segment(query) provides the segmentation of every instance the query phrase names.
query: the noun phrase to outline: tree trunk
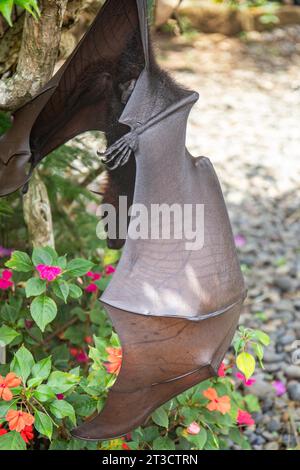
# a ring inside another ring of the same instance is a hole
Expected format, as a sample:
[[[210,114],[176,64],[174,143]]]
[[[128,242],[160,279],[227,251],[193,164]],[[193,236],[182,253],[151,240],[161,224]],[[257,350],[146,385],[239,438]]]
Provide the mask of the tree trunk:
[[[41,17],[39,21],[35,21],[32,16],[26,13],[21,46],[16,72],[11,78],[0,81],[0,108],[9,111],[13,111],[30,99],[52,76],[58,53],[63,19],[68,0],[40,0]],[[34,247],[47,245],[54,246],[54,240],[51,211],[47,190],[40,176],[36,171],[31,180],[28,193],[24,198],[24,216],[28,229],[30,241]]]
[[[23,198],[23,206],[24,218],[28,229],[29,237],[33,247],[37,247],[50,246],[54,248],[54,238],[52,220],[51,208],[46,187],[39,174],[38,170],[35,170],[32,177],[27,194]]]

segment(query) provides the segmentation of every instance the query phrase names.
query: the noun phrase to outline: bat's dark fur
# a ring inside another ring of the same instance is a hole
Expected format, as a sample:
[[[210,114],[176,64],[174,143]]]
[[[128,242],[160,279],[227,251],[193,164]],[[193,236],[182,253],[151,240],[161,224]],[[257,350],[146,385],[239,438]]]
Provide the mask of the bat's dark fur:
[[[139,31],[136,31],[117,67],[116,79],[113,85],[114,92],[111,104],[111,126],[106,134],[108,147],[129,131],[128,127],[119,123],[118,121],[124,109],[125,105],[122,101],[122,84],[129,82],[133,79],[137,79],[144,67],[144,53]],[[135,159],[132,153],[128,161],[125,165],[112,170],[107,168],[99,191],[103,196],[103,203],[111,203],[118,211],[118,200],[119,196],[127,196],[128,200],[128,207],[130,207],[133,201],[136,171]],[[161,91],[164,95],[164,100],[170,100],[170,104],[174,101],[174,97],[179,96],[179,90],[181,90],[171,77],[159,67],[155,60],[153,50],[150,43],[150,62],[152,71],[153,81],[159,84],[164,83],[166,84]],[[121,239],[115,240],[108,240],[108,247],[117,249],[122,247],[125,241]]]

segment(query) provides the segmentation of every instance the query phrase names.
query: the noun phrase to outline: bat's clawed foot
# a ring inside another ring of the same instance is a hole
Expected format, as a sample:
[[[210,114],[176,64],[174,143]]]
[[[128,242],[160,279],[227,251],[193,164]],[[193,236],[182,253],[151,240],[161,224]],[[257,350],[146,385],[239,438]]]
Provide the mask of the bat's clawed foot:
[[[125,135],[111,146],[104,152],[97,152],[103,162],[109,170],[114,170],[125,165],[128,161],[132,153],[137,150],[138,144],[138,133],[134,130]]]

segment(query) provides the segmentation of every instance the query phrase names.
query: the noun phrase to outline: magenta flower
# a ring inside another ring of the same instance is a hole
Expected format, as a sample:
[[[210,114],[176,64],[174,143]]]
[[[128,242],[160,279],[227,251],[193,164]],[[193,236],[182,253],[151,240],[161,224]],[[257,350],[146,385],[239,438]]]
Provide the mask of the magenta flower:
[[[85,275],[90,278],[94,281],[100,280],[102,276],[102,274],[98,273],[89,272]]]
[[[226,373],[226,367],[224,363],[225,362],[222,362],[218,370],[218,376],[221,377],[225,377]]]
[[[51,282],[55,280],[62,272],[62,268],[55,266],[50,266],[42,264],[39,265],[35,267],[39,273],[41,279],[44,280]]]
[[[98,288],[98,286],[96,284],[92,283],[90,283],[85,289],[86,292],[88,293],[92,293],[97,292]]]
[[[253,385],[256,381],[256,379],[252,378],[247,380],[245,376],[241,373],[239,372],[237,373],[236,374],[236,378],[242,381],[244,386],[249,387]]]
[[[10,257],[13,251],[13,249],[8,249],[1,246],[0,247],[0,258]]]
[[[78,363],[87,363],[89,360],[89,358],[85,351],[79,351],[75,358]]]
[[[2,290],[6,290],[13,286],[13,282],[9,279],[11,279],[13,275],[12,271],[8,270],[4,269],[6,270],[3,270],[0,280],[0,289]]]
[[[187,433],[191,435],[195,435],[199,434],[200,430],[200,426],[196,422],[192,422],[187,428]]]
[[[29,319],[25,319],[25,326],[27,329],[31,329],[33,327],[34,323],[33,321]]]
[[[240,409],[238,410],[237,423],[239,425],[251,426],[255,424],[255,422],[252,417],[250,413],[247,412]]]
[[[284,383],[279,380],[277,380],[272,383],[272,384],[275,389],[276,393],[276,396],[280,396],[286,393],[286,387]]]
[[[243,247],[246,243],[246,239],[243,235],[239,234],[235,236],[234,239],[236,247]]]
[[[56,394],[57,399],[59,400],[63,400],[64,398],[64,394],[60,393]]]
[[[110,275],[114,273],[115,271],[115,267],[111,266],[113,265],[109,265],[105,267],[105,273],[106,275]]]

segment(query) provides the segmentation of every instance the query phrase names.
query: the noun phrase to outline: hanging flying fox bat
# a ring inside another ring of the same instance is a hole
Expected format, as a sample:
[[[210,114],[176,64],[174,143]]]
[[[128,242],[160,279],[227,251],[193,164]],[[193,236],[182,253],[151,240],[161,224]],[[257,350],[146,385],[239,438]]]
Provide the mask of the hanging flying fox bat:
[[[123,194],[133,200],[133,205],[141,204],[151,212],[152,205],[204,206],[203,243],[196,249],[187,249],[188,236],[184,233],[181,237],[138,239],[130,236],[132,220],[130,222],[122,256],[112,280],[101,298],[101,302],[109,315],[120,338],[122,346],[122,366],[116,381],[111,389],[102,412],[73,431],[74,437],[91,440],[105,440],[122,436],[142,424],[155,409],[173,397],[205,379],[216,375],[221,362],[232,340],[245,296],[245,288],[234,244],[231,227],[221,189],[211,162],[205,157],[192,158],[185,146],[187,121],[191,109],[199,95],[176,84],[157,64],[153,55],[148,30],[146,0],[108,0],[70,59],[38,96],[15,114],[14,126],[0,143],[0,156],[2,163],[0,169],[1,195],[6,194],[25,184],[31,175],[24,170],[29,163],[32,168],[54,148],[85,130],[98,129],[107,133],[109,147],[101,157],[106,164],[115,193],[112,197]],[[176,224],[173,219],[170,223],[170,232],[175,234]],[[163,228],[160,218],[158,224],[159,234]]]

